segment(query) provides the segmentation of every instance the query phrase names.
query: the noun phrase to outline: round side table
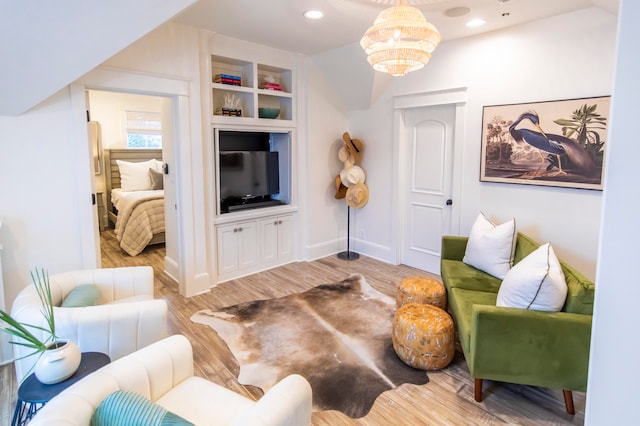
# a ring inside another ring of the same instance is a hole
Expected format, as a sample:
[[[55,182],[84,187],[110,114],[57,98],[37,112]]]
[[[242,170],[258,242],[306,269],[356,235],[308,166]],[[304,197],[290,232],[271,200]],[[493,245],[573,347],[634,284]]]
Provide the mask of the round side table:
[[[26,425],[35,414],[41,408],[51,399],[70,386],[91,373],[110,363],[110,357],[104,353],[94,352],[86,352],[81,354],[81,363],[76,372],[69,378],[61,382],[49,385],[43,384],[38,381],[34,373],[30,374],[22,383],[19,387],[18,392],[18,398],[12,420],[12,426],[19,426]]]

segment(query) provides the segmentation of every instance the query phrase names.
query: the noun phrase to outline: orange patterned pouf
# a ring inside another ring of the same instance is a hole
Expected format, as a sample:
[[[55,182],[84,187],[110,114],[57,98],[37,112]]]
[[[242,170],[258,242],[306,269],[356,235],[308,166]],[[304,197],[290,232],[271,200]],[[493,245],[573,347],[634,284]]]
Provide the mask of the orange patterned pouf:
[[[397,290],[397,295],[396,304],[398,308],[408,303],[413,303],[430,304],[439,307],[445,311],[447,308],[447,296],[445,286],[439,281],[432,278],[417,276],[411,276],[403,279],[399,284]]]
[[[411,303],[403,306],[397,310],[393,321],[392,340],[394,349],[399,358],[412,367],[425,370],[436,370],[446,367],[452,361],[454,354],[454,327],[452,319],[444,310],[429,304],[419,304]]]

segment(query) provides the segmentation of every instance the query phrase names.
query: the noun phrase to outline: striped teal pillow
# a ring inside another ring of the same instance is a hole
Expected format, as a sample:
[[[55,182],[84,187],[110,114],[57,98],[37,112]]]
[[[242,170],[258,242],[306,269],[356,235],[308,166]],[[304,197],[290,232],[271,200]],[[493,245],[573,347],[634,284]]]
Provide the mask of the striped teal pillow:
[[[193,425],[192,423],[170,412],[159,405],[155,404],[143,396],[132,392],[119,390],[112,393],[105,398],[96,409],[91,419],[90,426],[146,426]]]

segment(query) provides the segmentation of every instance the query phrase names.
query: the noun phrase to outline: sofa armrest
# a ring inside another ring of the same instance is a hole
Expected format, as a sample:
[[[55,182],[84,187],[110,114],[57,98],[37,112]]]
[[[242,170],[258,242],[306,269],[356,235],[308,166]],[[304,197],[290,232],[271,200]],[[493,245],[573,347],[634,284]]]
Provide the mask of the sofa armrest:
[[[299,375],[293,374],[284,378],[269,390],[248,410],[243,413],[233,424],[240,425],[273,426],[294,426],[311,425],[312,405],[312,390],[306,379]]]
[[[465,254],[468,237],[454,236],[443,236],[441,246],[441,259],[456,260],[462,261]]]
[[[95,284],[100,290],[100,303],[106,303],[129,297],[141,295],[148,295],[153,297],[154,293],[154,274],[152,266],[139,266],[135,267],[127,267],[111,268],[91,269],[74,271],[59,275],[71,280],[73,287],[84,284]],[[69,292],[73,288],[68,288],[65,294]]]
[[[586,391],[592,316],[562,312],[546,312],[486,305],[473,305],[472,310],[472,320],[469,365],[472,376],[476,378],[487,379],[567,390]]]
[[[113,361],[168,336],[167,325],[168,311],[166,301],[159,299],[150,299],[145,301],[74,308],[54,308],[54,313],[56,324],[56,331],[59,338],[66,338],[76,343],[82,352],[100,352],[108,354]],[[19,381],[30,371],[37,360],[37,355],[21,358],[33,352],[28,348],[14,344],[16,373]],[[19,320],[32,324],[44,326],[44,318],[38,309],[33,308],[26,310],[22,310]]]
[[[154,401],[180,383],[193,375],[193,359],[192,348],[188,340],[183,335],[174,335],[153,344],[108,365],[82,379],[49,401],[36,415],[29,424],[34,426],[43,425],[89,425],[91,417],[102,400],[111,393],[117,390],[125,390],[138,393]]]

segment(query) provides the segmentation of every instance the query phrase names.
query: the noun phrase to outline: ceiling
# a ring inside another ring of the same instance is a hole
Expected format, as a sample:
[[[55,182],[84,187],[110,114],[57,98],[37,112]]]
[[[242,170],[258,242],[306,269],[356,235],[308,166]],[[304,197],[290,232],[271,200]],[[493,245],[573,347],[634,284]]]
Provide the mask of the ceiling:
[[[312,55],[357,42],[381,11],[395,4],[395,0],[200,0],[173,19],[184,24],[208,30],[228,36],[288,51]],[[589,7],[596,6],[617,14],[619,0],[407,0],[409,4],[419,8],[428,20],[436,26],[441,33],[443,40],[451,40],[524,23]],[[323,19],[315,21],[305,19],[302,14],[309,9],[319,9],[326,15]],[[448,17],[444,12],[455,8],[469,8],[469,12],[462,16]],[[474,28],[465,27],[465,23],[474,18],[481,18],[487,21],[486,25]]]

